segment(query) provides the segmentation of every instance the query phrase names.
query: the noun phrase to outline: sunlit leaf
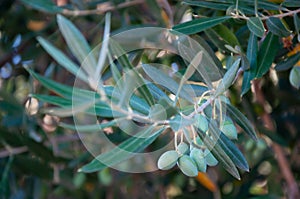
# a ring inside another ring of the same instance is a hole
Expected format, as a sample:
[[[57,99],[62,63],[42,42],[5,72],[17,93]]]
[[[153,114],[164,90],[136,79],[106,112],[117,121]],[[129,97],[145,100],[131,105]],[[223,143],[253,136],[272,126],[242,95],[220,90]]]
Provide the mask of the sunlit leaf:
[[[110,13],[106,13],[105,18],[105,25],[104,29],[102,45],[100,51],[98,58],[97,66],[95,72],[94,70],[90,71],[91,76],[93,77],[96,84],[97,84],[99,80],[102,75],[100,74],[103,70],[106,65],[105,66],[105,61],[108,53],[109,47],[109,41],[111,21],[111,15]]]
[[[57,21],[60,30],[70,50],[78,60],[81,63],[85,62],[87,64],[88,70],[94,71],[96,65],[96,61],[90,47],[85,38],[72,22],[66,18],[61,15],[57,15]],[[85,71],[88,72],[90,71]]]
[[[199,64],[201,63],[203,55],[203,52],[201,51],[197,53],[197,54],[193,59],[187,68],[184,74],[181,78],[178,89],[175,96],[174,104],[176,105],[178,97],[180,92],[183,87],[183,86],[188,80],[195,72],[198,67],[199,69]]]

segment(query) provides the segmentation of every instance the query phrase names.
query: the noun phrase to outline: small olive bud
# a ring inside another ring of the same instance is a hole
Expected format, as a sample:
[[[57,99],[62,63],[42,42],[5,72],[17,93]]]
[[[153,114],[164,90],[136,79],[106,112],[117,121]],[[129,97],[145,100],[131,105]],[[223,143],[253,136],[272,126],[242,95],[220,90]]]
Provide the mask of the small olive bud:
[[[182,142],[177,146],[177,150],[180,156],[184,155],[189,153],[189,148],[188,144],[184,143],[186,142]]]
[[[207,149],[204,151],[204,157],[205,155],[206,162],[208,166],[214,166],[218,164],[218,161],[211,152]]]
[[[194,177],[198,175],[198,170],[196,164],[193,159],[190,156],[186,155],[182,155],[184,156],[180,157],[177,164],[178,164],[178,166],[182,172],[186,175],[190,177]]]
[[[193,148],[191,151],[190,156],[195,162],[197,166],[198,170],[198,171],[205,172],[206,172],[207,167],[206,160],[204,157],[204,154],[202,150],[197,148]]]

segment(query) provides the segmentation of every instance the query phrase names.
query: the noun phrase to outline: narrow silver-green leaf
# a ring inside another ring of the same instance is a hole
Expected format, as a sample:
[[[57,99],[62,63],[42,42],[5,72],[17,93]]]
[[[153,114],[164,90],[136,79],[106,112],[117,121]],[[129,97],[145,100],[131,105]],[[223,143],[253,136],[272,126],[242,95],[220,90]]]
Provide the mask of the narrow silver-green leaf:
[[[179,89],[179,85],[177,82],[167,75],[162,71],[148,64],[143,64],[142,66],[147,75],[157,84],[163,86],[167,89],[174,94],[176,94],[178,89]],[[193,102],[193,101],[188,93],[183,89],[182,89],[179,94],[179,96],[191,102]]]
[[[154,84],[150,82],[146,81],[147,86],[149,90],[151,93],[151,94],[154,98],[155,99],[157,100],[164,99],[169,102],[171,103],[171,100],[166,93],[162,91],[159,87]]]
[[[226,137],[218,128],[216,121],[211,121],[210,123],[209,130],[210,134],[213,138],[213,139],[217,140],[217,144],[215,145],[219,145],[221,148],[229,157],[237,167],[245,171],[249,171],[249,167],[247,162],[244,156],[231,140]]]
[[[92,99],[99,99],[100,95],[97,93],[93,91],[68,86],[61,84],[37,74],[31,70],[28,69],[28,72],[44,86],[48,89],[63,97],[67,99],[71,102],[75,99],[81,101]],[[142,99],[135,95],[132,95],[129,102],[132,109],[144,114],[148,114],[150,108],[148,104]],[[105,86],[104,89],[108,97],[111,97],[113,93],[114,89],[113,87],[109,86]],[[121,93],[115,93],[115,97],[119,97]],[[107,105],[103,105],[107,110]],[[102,114],[101,109],[99,109],[100,113]],[[49,100],[48,103],[52,103]],[[109,113],[105,113],[106,116]]]
[[[291,32],[287,30],[287,29],[281,20],[282,19],[280,19],[276,17],[271,17],[266,20],[266,23],[269,30],[270,31],[274,34],[280,37],[286,37],[290,35],[291,33]]]
[[[271,33],[269,33],[263,42],[258,53],[258,64],[256,74],[256,78],[259,78],[263,76],[270,68],[273,62],[277,52],[278,51],[280,47],[279,40],[278,36],[275,35]]]
[[[176,105],[178,97],[180,92],[183,87],[184,83],[188,81],[188,80],[195,72],[202,60],[203,54],[203,52],[201,51],[197,53],[197,54],[193,59],[187,68],[184,74],[181,78],[181,80],[179,84],[179,87],[177,91],[175,96],[174,105]]]
[[[233,83],[235,79],[237,72],[239,68],[241,59],[239,57],[228,70],[225,74],[223,78],[216,89],[215,94],[216,97],[220,95],[228,89]]]
[[[102,45],[100,51],[97,64],[96,69],[93,76],[97,84],[99,80],[99,79],[102,75],[100,74],[104,68],[105,66],[105,61],[107,56],[109,43],[110,30],[111,22],[111,15],[110,13],[106,13],[105,18],[105,25],[104,29]]]
[[[78,114],[76,113],[81,113],[85,112],[94,105],[94,100],[90,100],[92,101],[89,101],[73,104],[69,106],[61,107],[56,107],[46,108],[42,109],[42,112],[45,113],[52,115],[58,116],[61,117],[68,117]]]
[[[146,84],[144,80],[136,70],[129,60],[126,53],[125,52],[122,48],[116,41],[110,40],[109,44],[110,52],[112,55],[112,57],[116,57],[118,58],[117,60],[124,69],[133,71],[138,82],[141,86],[137,88],[138,91],[141,95],[147,102],[150,105],[154,105],[155,103],[154,99]]]
[[[130,104],[129,103],[131,97],[134,93],[136,89],[143,85],[143,84],[139,82],[140,78],[138,78],[137,74],[134,70],[130,70],[124,74],[124,78],[120,83],[119,81],[116,88],[119,94],[118,95],[118,105],[122,107],[122,106],[125,107]]]
[[[112,76],[116,84],[118,81],[122,81],[121,78],[121,74],[117,66],[114,62],[110,54],[108,52],[108,56],[110,64],[110,70],[112,74]]]
[[[250,31],[254,34],[259,37],[263,37],[265,30],[264,26],[261,19],[258,17],[250,17],[247,21],[247,25]]]
[[[83,68],[89,75],[93,74],[95,74],[91,72],[93,71],[95,72],[96,61],[94,56],[91,51],[91,49],[85,38],[72,22],[66,18],[61,15],[57,15],[57,22],[60,30],[70,50],[80,63],[81,64],[83,64]]]
[[[204,18],[197,19],[187,22],[180,24],[176,25],[171,29],[180,32],[184,34],[194,34],[202,31],[217,25],[221,23],[226,21],[232,17],[229,16],[224,16],[220,17],[216,17]]]
[[[165,128],[162,128],[153,132],[155,127],[151,126],[145,130],[138,133],[135,136],[128,139],[117,146],[110,151],[103,153],[98,156],[92,161],[78,170],[80,172],[84,172],[88,173],[102,170],[103,169],[118,164],[131,158],[136,154],[134,153],[140,152],[146,148],[148,146],[163,132]]]
[[[196,127],[196,131],[199,136],[207,148],[213,155],[221,164],[226,171],[227,171],[233,176],[238,179],[240,179],[240,176],[238,171],[234,163],[228,155],[221,147],[217,139],[214,139],[208,138],[206,134],[197,128]]]
[[[72,102],[71,100],[57,96],[51,95],[35,94],[31,94],[30,96],[35,98],[42,102],[47,103],[54,105],[60,106],[62,107],[66,106],[70,106]]]
[[[57,62],[58,63],[71,73],[76,76],[82,80],[86,82],[89,81],[86,79],[88,79],[84,72],[81,70],[80,69],[78,65],[77,65],[66,56],[65,54],[55,47],[49,42],[41,37],[37,37],[37,39],[41,45]]]
[[[257,140],[256,132],[255,131],[252,125],[249,120],[245,117],[245,115],[238,110],[238,109],[231,105],[224,102],[221,102],[224,107],[226,107],[226,110],[229,115],[233,120],[234,121],[244,130],[246,134],[250,136],[253,140]]]

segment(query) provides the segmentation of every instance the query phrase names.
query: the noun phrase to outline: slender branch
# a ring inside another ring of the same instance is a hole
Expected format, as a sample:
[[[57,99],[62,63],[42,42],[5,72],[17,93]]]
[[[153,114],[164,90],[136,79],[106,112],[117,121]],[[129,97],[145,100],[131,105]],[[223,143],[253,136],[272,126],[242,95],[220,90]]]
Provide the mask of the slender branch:
[[[0,158],[3,158],[11,155],[15,155],[23,153],[28,151],[28,148],[25,146],[21,146],[23,147],[18,147],[14,148],[6,147],[8,149],[1,151],[0,152]]]
[[[300,198],[300,194],[299,189],[288,163],[288,162],[283,151],[282,147],[276,143],[273,142],[272,145],[273,150],[276,156],[277,161],[282,174],[287,184],[288,188],[288,197],[289,199],[293,199]],[[274,131],[276,130],[271,117],[268,113],[266,109],[266,102],[265,97],[259,85],[260,80],[254,80],[253,83],[254,93],[256,97],[256,101],[264,108],[264,112],[262,116],[262,119],[265,125],[269,130]]]
[[[297,10],[286,12],[288,13],[279,14],[270,16],[266,16],[261,18],[262,20],[266,20],[270,18],[271,17],[282,18],[288,16],[294,15],[295,14],[300,13],[300,9],[297,9]]]
[[[209,104],[210,106],[210,103],[214,101],[215,98],[213,97],[210,98],[206,100],[208,101],[205,102],[200,106],[193,112],[189,115],[188,114],[187,118],[191,118],[195,116],[197,113],[202,112]]]
[[[119,4],[115,6],[110,5],[104,6],[106,7],[90,10],[63,10],[63,12],[62,13],[66,15],[78,16],[95,15],[99,15],[107,13],[105,12],[113,11],[115,10],[124,8],[141,4],[145,3],[145,0],[132,0],[134,1],[129,1],[122,3]]]
[[[290,11],[285,13],[273,15],[260,17],[261,20],[266,20],[270,18],[270,17],[281,18],[289,16],[300,13],[300,9],[298,9],[296,10]],[[249,17],[242,15],[244,16],[240,15],[235,14],[237,13],[232,13],[232,17],[238,19],[243,19],[248,20],[249,18]]]

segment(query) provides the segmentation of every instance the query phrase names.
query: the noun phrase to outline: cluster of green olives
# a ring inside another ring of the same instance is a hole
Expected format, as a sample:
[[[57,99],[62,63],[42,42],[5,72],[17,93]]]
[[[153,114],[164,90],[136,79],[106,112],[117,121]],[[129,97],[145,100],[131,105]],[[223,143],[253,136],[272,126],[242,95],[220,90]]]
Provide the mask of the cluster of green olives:
[[[158,161],[157,165],[159,169],[164,170],[168,170],[172,168],[177,164],[180,170],[186,175],[190,177],[192,177],[197,176],[199,171],[202,172],[206,172],[207,166],[213,166],[217,165],[218,161],[208,149],[200,149],[193,146],[190,146],[184,142],[182,142],[178,145],[176,150],[173,150],[167,151],[161,155]]]
[[[219,162],[208,149],[204,145],[200,138],[197,136],[194,141],[201,147],[195,147],[192,143],[189,147],[189,145],[182,141],[176,148],[176,150],[171,150],[166,152],[161,155],[157,163],[158,168],[162,170],[168,170],[172,168],[177,164],[181,171],[186,175],[192,177],[197,176],[199,171],[202,172],[206,172],[207,166],[214,166]],[[226,116],[220,123],[219,127],[221,132],[230,139],[237,139],[237,131],[235,125],[230,117]],[[195,117],[195,126],[203,132],[207,132],[209,128],[209,119],[207,119],[206,115],[202,114],[197,114]]]

